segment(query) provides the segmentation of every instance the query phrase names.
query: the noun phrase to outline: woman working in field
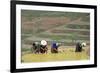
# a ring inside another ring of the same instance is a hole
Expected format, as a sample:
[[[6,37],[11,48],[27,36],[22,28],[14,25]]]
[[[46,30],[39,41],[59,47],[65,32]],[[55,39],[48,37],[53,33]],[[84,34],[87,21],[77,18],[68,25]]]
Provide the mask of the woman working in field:
[[[59,43],[53,42],[51,46],[51,53],[58,53],[58,47],[61,45]]]
[[[34,54],[40,53],[40,44],[37,42],[33,42],[32,47],[32,53],[36,53]]]
[[[47,47],[47,42],[44,40],[42,40],[41,43],[40,53],[43,53],[41,54],[46,53],[47,53],[48,48]]]

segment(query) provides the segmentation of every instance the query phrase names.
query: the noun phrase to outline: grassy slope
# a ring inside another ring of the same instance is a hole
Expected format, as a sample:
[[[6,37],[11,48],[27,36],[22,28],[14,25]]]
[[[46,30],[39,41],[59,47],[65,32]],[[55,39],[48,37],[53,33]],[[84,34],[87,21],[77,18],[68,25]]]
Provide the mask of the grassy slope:
[[[89,13],[85,14],[87,13],[83,13],[69,12],[63,12],[49,11],[38,11],[26,10],[22,10],[22,16],[27,18],[31,20],[32,17],[46,17],[44,16],[51,17],[56,17],[54,16],[59,17],[63,17],[61,16],[67,17],[73,20],[78,18],[83,17],[83,20],[88,21],[89,21],[89,17],[88,19]],[[74,17],[73,18],[73,16],[74,16]],[[84,17],[85,17],[85,18],[84,19]]]

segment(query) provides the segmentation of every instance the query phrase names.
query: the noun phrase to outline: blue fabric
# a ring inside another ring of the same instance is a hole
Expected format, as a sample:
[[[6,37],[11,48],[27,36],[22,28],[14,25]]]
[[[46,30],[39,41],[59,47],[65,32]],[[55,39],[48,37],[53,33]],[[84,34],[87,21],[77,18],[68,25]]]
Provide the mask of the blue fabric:
[[[52,49],[57,48],[57,47],[56,43],[52,43]]]

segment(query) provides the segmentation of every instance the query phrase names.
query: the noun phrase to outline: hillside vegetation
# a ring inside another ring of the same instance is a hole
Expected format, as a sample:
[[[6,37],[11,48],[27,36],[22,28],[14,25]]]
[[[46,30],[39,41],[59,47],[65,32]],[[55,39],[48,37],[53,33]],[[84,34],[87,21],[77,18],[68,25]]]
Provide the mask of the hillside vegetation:
[[[85,42],[89,45],[90,44],[89,40],[90,42],[90,18],[89,20],[90,16],[89,13],[84,13],[68,12],[63,12],[47,11],[42,11],[22,10],[21,12],[22,16],[21,14],[22,23],[21,21],[22,25],[22,44],[27,45],[32,45],[30,44],[34,41],[41,41],[42,39],[46,39],[49,43],[54,40],[56,40],[58,42],[62,42],[63,45],[68,44],[67,46],[71,46],[75,45],[75,43],[76,41]]]

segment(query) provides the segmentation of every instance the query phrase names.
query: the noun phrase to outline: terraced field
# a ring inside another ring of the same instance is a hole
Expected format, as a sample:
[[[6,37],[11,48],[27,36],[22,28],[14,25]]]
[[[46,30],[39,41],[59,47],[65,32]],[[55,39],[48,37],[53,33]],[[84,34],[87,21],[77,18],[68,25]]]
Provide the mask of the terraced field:
[[[83,13],[67,12],[62,12],[46,11],[36,11],[26,10],[22,10],[21,14],[22,14],[21,18],[22,28],[21,26],[22,30],[21,40],[22,44],[22,53],[24,52],[28,52],[30,50],[32,43],[32,42],[36,41],[40,41],[39,42],[44,39],[45,40],[49,43],[47,44],[50,45],[52,41],[54,41],[62,43],[62,47],[65,46],[76,46],[75,45],[77,41],[84,42],[86,42],[88,47],[89,47],[90,44],[90,15],[87,13]],[[23,56],[22,59],[26,60],[27,55],[25,56]],[[87,59],[88,55],[85,54],[84,60],[85,59]],[[69,55],[66,60],[67,60],[71,57]],[[28,54],[31,56],[32,56],[32,54]],[[69,53],[71,54],[70,50]],[[75,47],[73,49],[74,51]],[[91,48],[87,48],[89,49]],[[75,59],[74,57],[73,59]],[[50,56],[50,53],[49,54]]]

